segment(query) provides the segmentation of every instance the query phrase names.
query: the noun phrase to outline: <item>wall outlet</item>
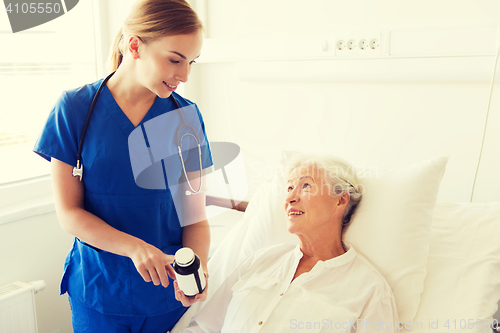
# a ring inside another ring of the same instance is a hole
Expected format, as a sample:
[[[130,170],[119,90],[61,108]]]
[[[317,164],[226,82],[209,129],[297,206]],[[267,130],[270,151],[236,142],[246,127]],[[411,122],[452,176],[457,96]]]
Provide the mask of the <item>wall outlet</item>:
[[[370,46],[370,44],[368,40],[364,39],[362,39],[359,43],[359,49],[362,50],[367,50]]]
[[[367,33],[367,37],[363,39],[363,49],[359,51],[357,57],[370,57],[377,56],[381,55],[381,34],[372,34],[368,35]]]
[[[337,38],[336,41],[335,56],[340,57],[352,57],[356,55],[357,51],[357,43],[355,39],[351,38]]]
[[[347,45],[346,41],[342,40],[338,40],[336,44],[336,49],[339,51],[345,51],[347,49]]]
[[[347,48],[351,51],[356,51],[356,46],[357,48],[356,41],[357,40],[351,39],[349,40],[348,40],[347,44]]]
[[[360,57],[370,57],[382,55],[382,33],[378,32],[352,32],[350,33],[344,33],[335,39],[336,46],[335,51],[335,57],[351,57],[355,58]]]

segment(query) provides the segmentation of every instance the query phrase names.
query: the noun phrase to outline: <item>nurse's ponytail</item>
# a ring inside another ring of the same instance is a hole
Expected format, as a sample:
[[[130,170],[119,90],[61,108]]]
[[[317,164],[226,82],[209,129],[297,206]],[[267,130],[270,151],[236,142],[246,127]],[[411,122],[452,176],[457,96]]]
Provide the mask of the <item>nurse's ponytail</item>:
[[[112,72],[116,71],[119,66],[122,62],[123,56],[121,49],[121,43],[123,39],[123,30],[124,29],[120,28],[117,34],[111,47],[109,60],[109,64],[111,72]]]
[[[123,59],[127,51],[123,41],[128,39],[128,36],[138,36],[145,44],[160,37],[195,33],[203,28],[202,24],[196,13],[185,0],[137,0],[133,5],[123,24],[116,36],[110,51],[109,66],[111,71],[117,70]]]

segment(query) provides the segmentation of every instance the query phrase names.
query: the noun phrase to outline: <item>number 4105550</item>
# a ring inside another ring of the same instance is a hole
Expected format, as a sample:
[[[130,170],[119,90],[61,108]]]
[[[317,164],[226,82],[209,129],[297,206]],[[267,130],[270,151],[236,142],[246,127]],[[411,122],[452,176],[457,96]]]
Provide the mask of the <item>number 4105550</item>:
[[[29,14],[41,13],[39,14],[45,13],[47,14],[56,13],[56,14],[61,12],[61,7],[60,3],[14,3],[16,4],[9,3],[6,8],[6,10],[10,15],[13,11],[16,14],[23,13],[21,14],[26,14],[31,13]]]

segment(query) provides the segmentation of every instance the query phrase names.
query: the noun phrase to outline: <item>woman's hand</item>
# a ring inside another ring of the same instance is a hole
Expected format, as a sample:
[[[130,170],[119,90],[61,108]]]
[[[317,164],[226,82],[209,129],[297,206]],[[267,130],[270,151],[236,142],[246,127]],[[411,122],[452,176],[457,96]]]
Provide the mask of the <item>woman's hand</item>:
[[[174,261],[174,255],[167,255],[157,248],[147,243],[143,242],[130,256],[138,272],[146,282],[153,282],[153,284],[157,286],[161,283],[163,287],[167,287],[169,284],[168,276],[175,280],[175,274],[172,266],[171,265]]]
[[[208,283],[208,273],[204,272],[204,274],[206,281],[206,285],[204,291],[200,294],[198,294],[194,296],[187,296],[180,290],[178,286],[177,281],[174,281],[175,296],[176,300],[180,301],[184,307],[188,307],[195,303],[196,302],[201,301],[201,302],[205,301],[207,297]]]

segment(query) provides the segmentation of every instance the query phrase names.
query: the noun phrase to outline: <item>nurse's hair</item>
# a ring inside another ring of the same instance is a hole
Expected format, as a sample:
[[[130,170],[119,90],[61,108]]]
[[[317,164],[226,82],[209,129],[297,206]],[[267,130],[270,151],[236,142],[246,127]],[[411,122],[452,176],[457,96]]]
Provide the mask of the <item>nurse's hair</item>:
[[[313,155],[301,153],[295,153],[290,159],[287,164],[285,172],[287,176],[295,169],[301,167],[305,167],[313,165],[319,169],[320,175],[326,182],[328,186],[330,196],[337,196],[345,193],[349,193],[350,197],[342,218],[342,231],[345,231],[347,226],[350,224],[352,216],[361,200],[364,188],[356,174],[356,170],[351,164],[340,158],[330,155]]]
[[[137,0],[132,6],[128,15],[124,21],[116,36],[111,48],[109,60],[109,65],[111,72],[117,70],[122,61],[125,51],[127,36],[137,35],[145,44],[160,37],[195,33],[203,28],[202,24],[196,13],[185,0]]]

